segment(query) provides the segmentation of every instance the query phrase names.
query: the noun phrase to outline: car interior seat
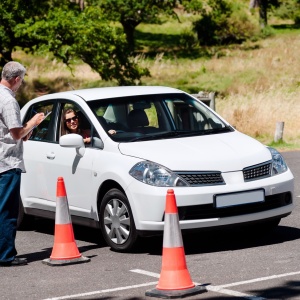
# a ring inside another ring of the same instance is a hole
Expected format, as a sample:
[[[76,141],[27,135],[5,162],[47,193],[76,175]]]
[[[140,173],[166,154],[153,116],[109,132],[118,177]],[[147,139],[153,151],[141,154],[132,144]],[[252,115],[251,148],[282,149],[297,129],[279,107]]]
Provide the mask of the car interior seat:
[[[128,125],[131,131],[143,132],[145,127],[149,125],[149,121],[147,115],[143,109],[135,109],[131,111],[130,111],[128,115]]]
[[[135,109],[131,111],[130,111],[128,115],[128,125],[131,131],[133,131],[143,133],[154,133],[159,131],[159,129],[153,126],[149,126],[149,121],[148,117],[146,113],[143,109]]]

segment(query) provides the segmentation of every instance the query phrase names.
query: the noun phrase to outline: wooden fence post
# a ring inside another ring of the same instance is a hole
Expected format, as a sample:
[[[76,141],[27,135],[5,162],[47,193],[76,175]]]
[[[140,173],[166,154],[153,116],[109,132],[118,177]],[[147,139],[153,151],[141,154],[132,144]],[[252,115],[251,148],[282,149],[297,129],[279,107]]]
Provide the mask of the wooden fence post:
[[[210,108],[211,108],[215,111],[216,111],[215,98],[215,94],[214,92],[210,92],[209,94],[210,102]]]
[[[193,96],[205,103],[205,104],[211,108],[215,111],[216,109],[216,103],[215,96],[215,92],[209,92],[199,91],[199,93],[197,94],[190,94]]]
[[[283,134],[284,126],[284,122],[276,122],[276,129],[275,133],[274,140],[275,143],[283,140]]]

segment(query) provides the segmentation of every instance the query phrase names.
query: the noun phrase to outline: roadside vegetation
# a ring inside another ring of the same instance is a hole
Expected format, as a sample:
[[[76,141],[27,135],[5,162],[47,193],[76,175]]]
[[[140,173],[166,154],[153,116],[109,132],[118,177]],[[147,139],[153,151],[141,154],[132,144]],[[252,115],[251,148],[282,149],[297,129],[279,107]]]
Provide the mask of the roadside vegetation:
[[[239,130],[265,143],[281,150],[300,149],[300,134],[298,117],[300,110],[300,83],[299,74],[300,58],[299,54],[300,41],[299,36],[300,30],[295,21],[300,19],[296,15],[294,20],[289,19],[286,11],[279,10],[269,16],[268,25],[264,29],[259,29],[257,11],[251,13],[245,9],[250,1],[237,1],[241,3],[231,11],[225,10],[223,14],[209,15],[204,21],[196,14],[182,10],[177,11],[178,19],[172,17],[162,16],[159,21],[152,24],[141,23],[135,27],[134,35],[135,45],[133,64],[139,65],[142,85],[163,85],[175,87],[191,93],[196,93],[200,91],[215,92],[216,102],[216,111]],[[105,80],[89,65],[76,57],[68,66],[51,52],[40,51],[30,54],[19,48],[12,53],[12,58],[20,61],[26,65],[28,70],[27,85],[17,94],[22,105],[30,99],[46,93],[73,89],[115,85],[119,84],[114,80]],[[277,143],[273,142],[277,121],[284,122],[283,140]],[[206,23],[214,21],[215,31],[199,43],[199,37],[203,35]],[[221,35],[219,30],[225,26],[229,27],[225,34]],[[137,79],[130,84],[140,84]],[[225,1],[210,1],[219,4]],[[197,24],[197,31],[193,30]],[[214,37],[210,42],[209,37]]]

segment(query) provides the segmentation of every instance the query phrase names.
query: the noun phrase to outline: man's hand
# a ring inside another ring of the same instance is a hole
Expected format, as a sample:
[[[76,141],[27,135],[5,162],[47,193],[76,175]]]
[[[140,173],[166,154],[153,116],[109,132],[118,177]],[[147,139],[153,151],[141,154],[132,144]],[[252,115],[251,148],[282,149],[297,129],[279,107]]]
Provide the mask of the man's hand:
[[[44,113],[37,113],[37,114],[33,116],[32,120],[35,122],[35,126],[37,126],[43,121],[45,117]]]
[[[27,140],[30,136],[30,134],[28,138],[27,136],[31,131],[43,121],[45,116],[44,113],[38,113],[32,117],[23,127],[9,129],[12,136],[15,140],[23,139]]]
[[[32,135],[32,131],[30,131],[27,135],[22,138],[23,141],[27,141],[30,137]]]

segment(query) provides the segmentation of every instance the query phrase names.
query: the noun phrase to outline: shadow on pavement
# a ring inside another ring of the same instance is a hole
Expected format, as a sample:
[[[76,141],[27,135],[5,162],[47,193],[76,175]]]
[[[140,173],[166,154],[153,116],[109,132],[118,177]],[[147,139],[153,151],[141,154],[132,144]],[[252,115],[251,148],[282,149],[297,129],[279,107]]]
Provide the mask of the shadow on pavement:
[[[193,254],[210,253],[222,251],[229,251],[250,248],[276,244],[283,243],[289,241],[295,240],[300,238],[300,229],[286,226],[278,226],[276,229],[264,234],[257,232],[250,232],[246,230],[233,230],[217,230],[209,232],[196,232],[192,234],[183,234],[183,241],[186,255]],[[139,242],[133,252],[136,253],[148,253],[151,255],[161,255],[162,251],[163,241],[162,236],[158,237],[145,238]]]
[[[77,240],[81,240],[90,243],[96,244],[100,247],[104,247],[107,246],[104,241],[101,234],[100,230],[94,228],[84,227],[86,226],[73,225],[73,229],[75,238]],[[30,229],[40,233],[46,234],[54,236],[55,222],[56,221],[48,219],[40,218],[35,218],[34,223],[31,227]]]
[[[300,282],[298,281],[285,281],[287,282],[283,285],[282,285],[275,287],[266,288],[262,290],[250,290],[249,293],[254,294],[267,299],[299,299],[300,291]]]
[[[222,251],[229,251],[249,248],[277,244],[295,240],[300,238],[300,229],[286,226],[278,226],[277,228],[267,233],[256,232],[245,229],[235,229],[217,230],[189,233],[183,233],[183,241],[186,255],[193,254],[210,253]],[[85,251],[96,248],[108,247],[102,237],[100,230],[77,225],[73,225],[75,239],[78,240],[93,244],[94,245],[82,247],[88,247],[87,250],[81,248],[81,251]],[[148,253],[151,255],[161,255],[163,243],[163,235],[144,238],[139,238],[135,247],[129,253]],[[53,220],[41,219],[35,219],[35,231],[45,234],[54,235],[54,228],[55,224]]]

